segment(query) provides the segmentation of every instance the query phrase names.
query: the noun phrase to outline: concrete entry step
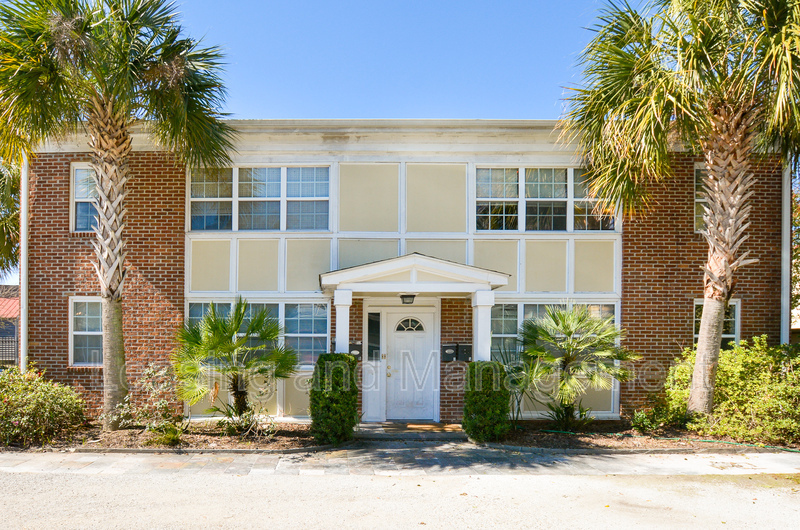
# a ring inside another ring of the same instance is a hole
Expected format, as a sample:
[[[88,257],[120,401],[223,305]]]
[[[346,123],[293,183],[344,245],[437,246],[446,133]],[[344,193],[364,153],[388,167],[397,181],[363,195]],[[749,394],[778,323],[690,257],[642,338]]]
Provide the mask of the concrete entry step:
[[[436,441],[467,441],[467,436],[463,431],[460,424],[453,424],[415,421],[417,422],[394,422],[372,423],[361,423],[357,428],[354,438],[362,440],[397,440]]]

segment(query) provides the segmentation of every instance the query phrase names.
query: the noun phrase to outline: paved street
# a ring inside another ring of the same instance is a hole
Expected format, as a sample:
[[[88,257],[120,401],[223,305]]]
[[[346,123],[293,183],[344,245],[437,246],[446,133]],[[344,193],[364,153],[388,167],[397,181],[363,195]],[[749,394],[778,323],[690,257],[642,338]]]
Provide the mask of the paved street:
[[[199,526],[253,528],[279,525],[286,528],[362,527],[407,528],[414,525],[435,528],[545,528],[568,525],[589,528],[672,528],[689,525],[712,528],[792,528],[800,526],[800,453],[627,455],[535,455],[485,449],[468,444],[372,442],[337,451],[284,455],[0,453],[0,510],[4,528],[178,528]]]

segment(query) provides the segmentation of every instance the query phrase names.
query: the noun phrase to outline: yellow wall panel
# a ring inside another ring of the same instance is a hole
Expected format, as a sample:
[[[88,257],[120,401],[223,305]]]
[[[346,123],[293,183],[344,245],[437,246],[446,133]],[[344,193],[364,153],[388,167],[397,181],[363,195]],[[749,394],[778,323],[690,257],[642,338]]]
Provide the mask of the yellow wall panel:
[[[567,241],[526,241],[526,292],[565,292],[567,288]]]
[[[615,253],[613,241],[575,241],[575,263],[574,268],[575,272],[574,287],[576,292],[614,292]]]
[[[339,268],[346,268],[373,262],[398,256],[398,240],[347,239],[343,239],[339,241]]]
[[[230,241],[218,241],[196,240],[191,243],[191,291],[230,291]]]
[[[474,265],[480,267],[504,273],[510,274],[509,282],[507,286],[502,287],[497,290],[508,291],[517,291],[518,245],[516,241],[509,241],[503,240],[493,241],[485,240],[483,241],[475,241],[474,246]]]
[[[467,181],[465,164],[408,164],[406,168],[407,182],[407,232],[466,232]]]
[[[279,240],[239,240],[238,267],[238,291],[278,291]]]
[[[340,231],[381,231],[394,232],[398,231],[398,164],[340,164],[339,169],[339,201]]]
[[[320,291],[319,275],[330,271],[330,240],[305,239],[303,240],[287,240],[287,264],[286,271],[287,291]]]
[[[308,410],[310,399],[309,395],[310,381],[313,373],[301,373],[289,378],[283,380],[284,389],[283,412],[284,416],[308,416]]]
[[[407,253],[412,253],[416,252],[425,255],[459,263],[466,264],[466,241],[450,240],[407,240],[406,245]]]

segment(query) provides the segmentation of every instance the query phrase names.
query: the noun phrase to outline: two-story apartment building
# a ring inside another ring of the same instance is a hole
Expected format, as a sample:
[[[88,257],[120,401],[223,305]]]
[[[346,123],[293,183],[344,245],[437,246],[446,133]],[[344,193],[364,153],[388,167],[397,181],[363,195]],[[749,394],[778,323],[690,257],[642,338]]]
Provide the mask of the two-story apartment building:
[[[186,320],[200,319],[211,302],[225,307],[241,295],[257,308],[268,308],[283,323],[286,344],[299,353],[301,373],[257,396],[269,411],[282,417],[307,415],[307,382],[318,354],[328,351],[361,351],[362,415],[367,422],[389,419],[457,420],[461,415],[465,361],[491,358],[493,351],[512,348],[522,320],[540,315],[547,305],[587,306],[594,315],[611,316],[628,332],[626,345],[642,354],[637,381],[602,392],[591,392],[583,401],[600,417],[615,417],[657,388],[673,356],[693,341],[702,297],[702,270],[707,245],[696,230],[702,219],[696,188],[702,168],[701,158],[676,152],[676,177],[654,193],[655,209],[635,220],[597,216],[587,192],[579,157],[573,146],[559,144],[555,121],[411,120],[267,120],[231,122],[241,132],[233,167],[216,170],[184,168],[150,146],[145,136],[135,136],[127,231],[129,237],[124,329],[129,378],[134,379],[149,362],[168,363],[176,328]],[[94,407],[102,398],[99,288],[92,267],[93,188],[84,137],[44,147],[29,166],[29,265],[23,281],[29,302],[27,314],[28,358],[54,378],[80,388]],[[760,261],[743,272],[727,317],[726,338],[737,339],[765,333],[775,342],[788,339],[788,174],[776,159],[760,160],[749,247]],[[209,405],[202,402],[191,409],[196,415]]]

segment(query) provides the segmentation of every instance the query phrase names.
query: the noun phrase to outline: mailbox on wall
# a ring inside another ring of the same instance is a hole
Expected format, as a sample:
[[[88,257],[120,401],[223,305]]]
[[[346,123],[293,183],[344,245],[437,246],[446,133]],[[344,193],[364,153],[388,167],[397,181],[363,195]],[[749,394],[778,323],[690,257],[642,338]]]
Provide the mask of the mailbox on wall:
[[[472,362],[473,358],[472,351],[472,344],[459,344],[457,354],[457,360],[465,362]]]
[[[458,354],[458,344],[453,343],[451,344],[442,344],[441,351],[441,362],[452,362],[457,360]]]
[[[355,341],[349,343],[349,347],[348,352],[352,355],[359,357],[361,356],[363,349],[362,341]]]

